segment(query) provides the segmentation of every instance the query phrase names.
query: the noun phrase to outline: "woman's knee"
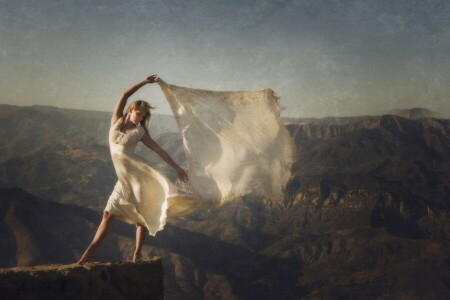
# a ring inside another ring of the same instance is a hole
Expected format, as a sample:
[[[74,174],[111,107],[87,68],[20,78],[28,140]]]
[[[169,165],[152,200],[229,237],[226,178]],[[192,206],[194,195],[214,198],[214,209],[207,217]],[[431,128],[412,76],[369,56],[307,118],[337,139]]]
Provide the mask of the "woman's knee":
[[[104,210],[103,216],[103,220],[110,222],[108,221],[113,221],[115,216],[109,212],[105,211]]]
[[[136,229],[138,230],[145,231],[143,232],[147,231],[147,227],[145,225],[138,223],[136,225]]]

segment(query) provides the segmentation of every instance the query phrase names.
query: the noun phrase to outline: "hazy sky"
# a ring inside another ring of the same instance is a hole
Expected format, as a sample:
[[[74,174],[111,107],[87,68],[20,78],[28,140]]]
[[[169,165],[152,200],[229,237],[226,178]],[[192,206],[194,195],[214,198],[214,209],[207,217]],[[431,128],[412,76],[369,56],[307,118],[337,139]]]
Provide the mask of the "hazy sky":
[[[49,0],[0,0],[0,103],[23,105],[53,105],[61,107],[111,111],[121,91],[148,75],[155,73],[171,84],[213,90],[257,90],[269,87],[279,94],[284,116],[313,117],[371,114],[397,108],[422,107],[450,113],[450,1],[383,0],[327,1],[310,0],[230,1],[215,1],[199,0],[181,1]],[[156,113],[171,113],[157,85],[146,87],[134,97],[147,99],[159,108]]]

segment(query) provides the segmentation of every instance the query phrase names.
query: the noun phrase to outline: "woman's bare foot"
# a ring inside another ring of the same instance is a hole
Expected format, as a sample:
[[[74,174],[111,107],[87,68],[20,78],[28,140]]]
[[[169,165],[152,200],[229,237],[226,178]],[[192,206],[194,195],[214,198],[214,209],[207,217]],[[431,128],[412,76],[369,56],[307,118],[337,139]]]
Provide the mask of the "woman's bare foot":
[[[141,253],[138,253],[134,252],[133,257],[133,263],[136,263],[141,261],[142,259],[142,257]]]
[[[80,259],[79,259],[77,263],[78,265],[82,265],[84,263],[88,261],[92,261],[95,257],[96,253],[95,249],[89,247],[84,253]]]

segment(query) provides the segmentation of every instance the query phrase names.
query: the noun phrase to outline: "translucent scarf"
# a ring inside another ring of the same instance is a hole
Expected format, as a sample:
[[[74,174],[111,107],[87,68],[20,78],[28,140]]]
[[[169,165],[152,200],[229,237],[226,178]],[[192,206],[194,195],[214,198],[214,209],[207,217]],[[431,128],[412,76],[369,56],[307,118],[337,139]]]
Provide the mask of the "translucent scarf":
[[[290,170],[294,151],[293,143],[286,129],[281,120],[278,102],[274,92],[270,89],[253,92],[240,91],[234,92],[212,91],[186,88],[167,84],[160,80],[160,86],[173,112],[182,135],[183,144],[186,155],[189,181],[193,191],[198,197],[222,203],[247,195],[276,199],[282,197],[285,186],[291,174]]]

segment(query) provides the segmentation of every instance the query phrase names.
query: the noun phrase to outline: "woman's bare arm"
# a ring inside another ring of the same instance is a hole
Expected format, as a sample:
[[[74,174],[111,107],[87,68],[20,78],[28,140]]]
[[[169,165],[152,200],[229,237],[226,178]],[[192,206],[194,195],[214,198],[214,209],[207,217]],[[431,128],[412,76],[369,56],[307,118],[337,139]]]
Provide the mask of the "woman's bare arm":
[[[155,82],[159,79],[157,75],[153,75],[148,77],[144,80],[134,85],[125,91],[123,93],[119,99],[114,109],[111,121],[111,125],[113,125],[119,118],[123,117],[123,111],[126,105],[128,98],[133,94],[139,89],[146,84]]]
[[[142,143],[150,149],[154,151],[156,153],[165,161],[177,171],[178,175],[178,176],[183,182],[187,181],[188,177],[185,171],[172,159],[168,153],[164,150],[151,138],[150,134],[146,131],[145,132],[145,133],[141,140]]]

